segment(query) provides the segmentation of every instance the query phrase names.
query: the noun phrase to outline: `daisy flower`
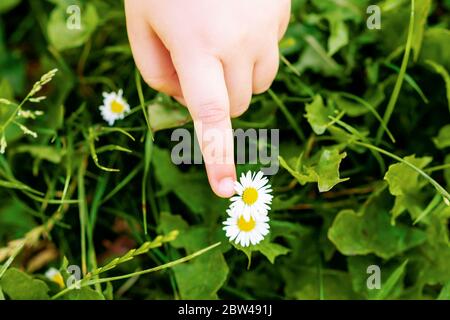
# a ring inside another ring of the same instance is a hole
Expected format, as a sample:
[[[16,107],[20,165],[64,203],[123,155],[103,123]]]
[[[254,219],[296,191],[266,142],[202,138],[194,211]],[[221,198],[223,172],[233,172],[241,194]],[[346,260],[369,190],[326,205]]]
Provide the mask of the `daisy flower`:
[[[252,216],[261,215],[266,215],[270,209],[269,205],[271,204],[273,196],[270,194],[272,191],[271,187],[268,183],[268,179],[263,176],[263,172],[260,171],[255,174],[248,171],[247,174],[242,174],[239,182],[235,182],[235,191],[237,192],[237,196],[232,197],[231,199],[230,209],[234,210],[241,213],[246,221],[250,220]]]
[[[239,213],[236,211],[229,209],[227,212],[229,216],[227,220],[222,223],[226,226],[222,228],[226,231],[226,235],[231,241],[235,241],[236,244],[240,244],[242,247],[246,247],[250,245],[255,245],[261,242],[264,238],[269,232],[269,226],[267,222],[269,221],[269,217],[266,215],[260,215],[250,216],[249,220],[244,219],[244,215]]]
[[[123,97],[123,91],[121,88],[117,93],[113,92],[109,93],[103,92],[103,98],[104,96],[103,104],[100,108],[101,114],[104,120],[111,126],[113,125],[116,120],[123,119],[130,110],[130,106]]]
[[[64,280],[60,272],[60,271],[55,268],[51,268],[46,271],[45,276],[50,280],[56,283],[62,288],[64,288],[65,287],[64,282]]]

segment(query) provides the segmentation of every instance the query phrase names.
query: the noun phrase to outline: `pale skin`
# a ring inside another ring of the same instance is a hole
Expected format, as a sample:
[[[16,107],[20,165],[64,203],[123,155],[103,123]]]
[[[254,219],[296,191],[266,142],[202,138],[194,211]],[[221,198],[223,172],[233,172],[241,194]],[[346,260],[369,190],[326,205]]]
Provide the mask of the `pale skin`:
[[[231,197],[234,193],[233,183],[236,179],[231,118],[240,116],[248,109],[252,95],[265,92],[271,85],[278,71],[279,61],[278,43],[285,32],[290,18],[290,0],[125,0],[128,35],[135,62],[144,80],[150,87],[173,97],[188,108],[194,122],[203,155],[209,182],[213,191],[220,197]],[[219,132],[223,138],[223,143],[219,144],[221,160],[212,152],[206,152],[209,140],[205,134],[209,130]]]

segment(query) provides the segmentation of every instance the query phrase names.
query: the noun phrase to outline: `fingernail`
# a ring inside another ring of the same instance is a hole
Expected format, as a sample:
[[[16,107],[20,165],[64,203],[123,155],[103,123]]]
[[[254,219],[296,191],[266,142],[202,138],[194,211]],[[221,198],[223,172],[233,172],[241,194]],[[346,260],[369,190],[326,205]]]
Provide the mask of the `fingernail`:
[[[232,178],[228,177],[226,178],[224,178],[220,181],[218,191],[219,195],[225,198],[228,198],[234,195],[235,191],[234,190],[234,181]]]

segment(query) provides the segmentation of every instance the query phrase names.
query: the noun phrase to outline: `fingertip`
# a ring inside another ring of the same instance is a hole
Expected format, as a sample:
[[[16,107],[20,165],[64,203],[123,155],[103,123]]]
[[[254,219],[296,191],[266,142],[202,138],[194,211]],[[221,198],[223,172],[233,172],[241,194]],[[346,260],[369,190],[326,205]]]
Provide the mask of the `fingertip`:
[[[219,197],[225,198],[229,198],[235,194],[234,185],[234,181],[236,180],[231,177],[225,177],[219,181],[215,192]]]

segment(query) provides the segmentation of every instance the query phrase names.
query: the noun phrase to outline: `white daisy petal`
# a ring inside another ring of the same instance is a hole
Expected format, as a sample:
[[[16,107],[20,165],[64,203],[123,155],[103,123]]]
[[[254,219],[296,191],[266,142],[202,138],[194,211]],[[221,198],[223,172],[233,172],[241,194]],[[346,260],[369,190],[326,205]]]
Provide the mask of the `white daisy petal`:
[[[108,124],[112,126],[115,121],[123,119],[128,112],[130,112],[130,106],[123,97],[123,91],[121,88],[117,93],[113,92],[109,93],[103,92],[104,101],[103,99],[103,105],[99,107],[101,114],[103,118]]]
[[[273,196],[269,193],[273,192],[269,183],[268,185],[269,180],[264,176],[263,172],[259,171],[254,174],[250,171],[241,174],[240,181],[235,182],[235,189],[237,194],[230,199],[231,203],[229,208],[243,215],[246,221],[250,221],[250,216],[258,214],[267,215],[270,210],[270,205],[272,202]]]
[[[226,210],[229,217],[224,223],[225,226],[223,227],[229,240],[234,242],[244,247],[251,245],[255,245],[261,242],[264,238],[269,232],[269,226],[267,223],[269,220],[268,216],[254,215],[249,215],[249,220],[245,219],[244,213],[240,213],[235,210]]]

